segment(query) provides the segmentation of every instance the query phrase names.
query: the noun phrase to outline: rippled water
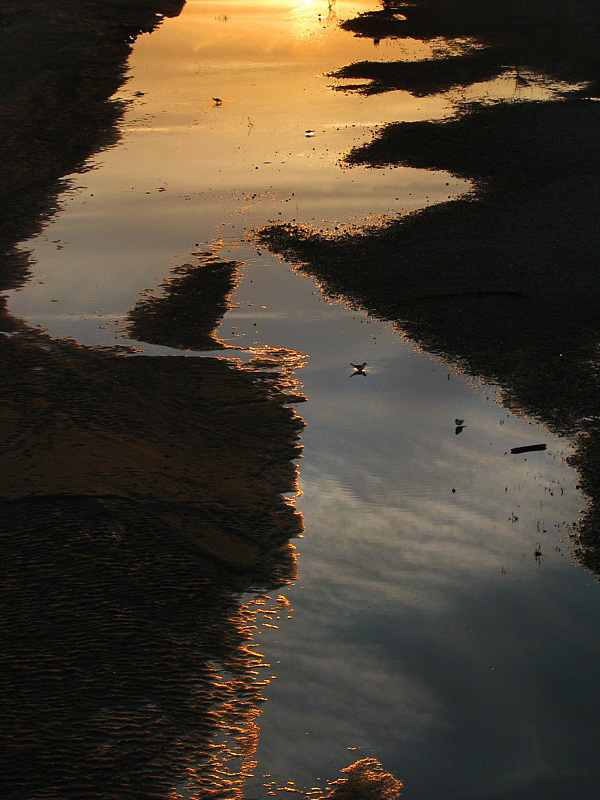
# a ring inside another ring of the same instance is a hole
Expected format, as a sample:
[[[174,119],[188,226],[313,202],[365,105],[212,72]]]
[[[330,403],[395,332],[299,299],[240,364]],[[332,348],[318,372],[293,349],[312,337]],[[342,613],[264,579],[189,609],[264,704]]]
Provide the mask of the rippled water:
[[[246,240],[247,231],[272,219],[307,221],[329,228],[424,206],[468,190],[468,186],[447,174],[407,169],[379,170],[343,169],[339,157],[383,122],[436,117],[451,114],[451,97],[415,98],[401,91],[367,98],[332,91],[327,72],[374,55],[372,43],[338,30],[338,20],[375,7],[369,2],[332,3],[188,2],[182,15],[137,42],[132,61],[132,78],[120,95],[131,99],[120,145],[99,157],[95,171],[79,177],[59,216],[29,245],[35,260],[33,279],[8,299],[11,311],[57,336],[72,336],[86,344],[131,343],[121,325],[144,288],[157,286],[174,266],[185,263],[199,247],[239,261],[238,287],[218,335],[230,345],[263,349],[286,347],[308,356],[297,376],[309,401],[300,408],[306,424],[297,506],[304,516],[305,536],[298,543],[300,580],[283,591],[290,605],[254,631],[275,678],[265,687],[255,774],[246,781],[245,797],[288,796],[272,785],[305,790],[330,778],[357,757],[374,756],[406,782],[406,798],[594,798],[594,769],[599,743],[594,710],[599,700],[596,673],[599,599],[592,577],[572,563],[568,536],[582,504],[574,472],[564,464],[570,444],[503,408],[496,388],[478,385],[434,358],[417,351],[391,326],[322,296],[313,282]],[[387,42],[376,52],[377,59],[427,55],[431,45]],[[514,456],[510,447],[546,442],[548,451]],[[514,90],[508,78],[483,89],[493,95]],[[366,376],[354,375],[350,363],[367,362]],[[138,343],[146,352],[170,353],[169,349]],[[463,431],[455,433],[456,417],[466,420]]]

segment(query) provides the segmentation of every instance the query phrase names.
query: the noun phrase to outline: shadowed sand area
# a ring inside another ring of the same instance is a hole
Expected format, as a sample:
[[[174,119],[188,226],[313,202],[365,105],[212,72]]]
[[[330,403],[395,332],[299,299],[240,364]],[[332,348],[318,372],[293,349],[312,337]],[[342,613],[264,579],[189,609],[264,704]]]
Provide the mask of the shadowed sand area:
[[[162,292],[159,296],[149,293],[143,296],[129,314],[129,332],[131,337],[144,342],[160,344],[182,349],[205,350],[220,349],[224,347],[223,343],[214,337],[214,332],[226,311],[230,308],[230,296],[236,284],[237,263],[221,261],[209,253],[196,252],[193,261],[175,269],[170,277],[161,286]]]
[[[461,54],[409,62],[382,62],[362,61],[347,66],[331,74],[335,78],[369,80],[369,83],[355,85],[345,84],[334,87],[339,91],[354,91],[366,95],[371,95],[394,90],[404,90],[417,97],[423,97],[465,86],[477,82],[491,80],[504,72],[506,68],[499,63],[496,53],[489,48],[477,49],[463,48],[467,51]]]
[[[301,518],[280,494],[294,489],[300,420],[250,375],[210,359],[126,357],[47,340],[39,334],[2,336],[2,358],[9,377],[3,384],[2,553],[5,580],[2,671],[5,689],[0,709],[3,732],[2,784],[4,797],[165,797],[178,784],[207,792],[224,786],[221,772],[231,762],[231,780],[236,787],[254,747],[254,720],[260,695],[255,672],[262,659],[248,646],[254,616],[240,607],[239,592],[280,587],[295,576],[293,549],[286,542],[302,530]]]

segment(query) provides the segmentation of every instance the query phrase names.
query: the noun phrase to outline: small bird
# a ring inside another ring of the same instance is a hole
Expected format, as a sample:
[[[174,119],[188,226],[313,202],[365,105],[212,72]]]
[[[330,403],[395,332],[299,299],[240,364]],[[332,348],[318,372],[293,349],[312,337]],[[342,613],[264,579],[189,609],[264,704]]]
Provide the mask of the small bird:
[[[525,78],[517,71],[515,75],[515,85],[518,87],[528,86],[529,85],[529,81]]]
[[[359,375],[357,374],[366,375],[365,369],[367,364],[367,362],[363,362],[362,364],[355,364],[351,362],[349,362],[352,367],[353,367],[355,371],[352,375]]]
[[[222,99],[217,97],[214,97],[212,98],[215,104],[219,106],[222,105]]]
[[[463,426],[464,423],[464,419],[455,418],[455,425],[458,426]]]

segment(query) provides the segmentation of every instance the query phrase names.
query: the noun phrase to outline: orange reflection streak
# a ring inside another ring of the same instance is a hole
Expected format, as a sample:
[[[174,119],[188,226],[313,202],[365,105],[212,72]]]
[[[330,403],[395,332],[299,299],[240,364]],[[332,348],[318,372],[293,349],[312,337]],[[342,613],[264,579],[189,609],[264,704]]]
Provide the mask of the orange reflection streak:
[[[220,796],[223,791],[231,792],[231,798],[241,798],[246,780],[251,775],[256,766],[255,754],[259,735],[258,719],[261,713],[260,706],[264,700],[261,691],[276,675],[260,680],[259,676],[263,670],[270,667],[263,655],[254,649],[258,645],[251,640],[258,627],[257,617],[259,613],[268,613],[270,608],[276,611],[286,599],[281,594],[273,601],[269,595],[257,595],[232,617],[231,622],[240,641],[234,661],[228,664],[228,670],[234,667],[235,672],[225,679],[222,675],[215,675],[214,687],[221,689],[222,699],[220,706],[212,711],[217,730],[208,752],[208,756],[196,769],[190,769],[184,777],[186,790],[194,800],[214,795]],[[285,547],[289,581],[296,578],[294,549]]]
[[[259,734],[258,719],[261,713],[260,706],[264,699],[261,692],[274,676],[263,679],[258,678],[269,665],[252,640],[257,628],[257,613],[280,607],[282,594],[273,601],[269,595],[258,595],[230,615],[227,638],[233,646],[226,648],[229,654],[218,663],[206,663],[207,674],[203,682],[210,692],[212,709],[197,719],[201,730],[208,722],[214,732],[208,742],[200,750],[194,749],[193,738],[180,740],[179,747],[189,750],[191,759],[195,762],[182,771],[180,779],[171,796],[175,798],[187,797],[193,800],[226,796],[232,800],[242,797],[245,783],[256,767],[255,755]],[[285,565],[284,573],[276,580],[288,582],[296,577],[294,551],[286,546],[280,552],[277,567],[273,575]],[[202,689],[199,694],[204,695],[206,689]]]
[[[320,33],[327,16],[324,17],[323,12],[327,15],[326,5],[320,0],[298,0],[291,8],[289,14],[291,24],[290,29],[298,40],[303,40]]]

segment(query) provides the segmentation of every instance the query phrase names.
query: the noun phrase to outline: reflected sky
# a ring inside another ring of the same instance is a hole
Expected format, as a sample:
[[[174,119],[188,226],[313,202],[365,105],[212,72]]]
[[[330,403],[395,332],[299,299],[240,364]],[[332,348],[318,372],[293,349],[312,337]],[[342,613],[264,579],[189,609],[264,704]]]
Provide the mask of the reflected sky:
[[[62,214],[30,244],[35,262],[33,281],[8,299],[11,312],[58,335],[73,336],[87,344],[131,343],[121,326],[143,289],[156,286],[200,245],[240,262],[240,284],[218,335],[234,345],[288,347],[310,356],[300,376],[308,401],[301,409],[306,422],[299,503],[307,531],[299,546],[300,583],[284,592],[295,611],[258,629],[257,638],[277,678],[266,688],[255,778],[247,781],[247,797],[267,798],[263,775],[309,788],[357,758],[372,755],[406,781],[405,797],[416,800],[565,798],[576,785],[579,800],[595,798],[592,774],[599,743],[593,712],[600,698],[592,665],[598,658],[598,593],[590,575],[572,565],[567,537],[582,504],[574,472],[565,466],[569,445],[498,405],[495,389],[476,385],[437,360],[412,349],[392,327],[322,298],[313,282],[244,240],[248,230],[274,219],[316,223],[325,227],[418,208],[465,191],[469,186],[449,175],[408,169],[366,170],[341,168],[339,158],[383,122],[444,116],[452,112],[449,98],[416,99],[401,91],[368,98],[331,91],[326,73],[356,60],[430,56],[433,44],[384,42],[379,46],[337,30],[337,20],[374,8],[371,2],[189,2],[182,15],[137,43],[132,62],[132,79],[121,95],[131,100],[121,145],[97,159],[98,169],[77,178]],[[548,451],[512,457],[510,447],[547,441]],[[367,361],[367,376],[353,376],[349,363]],[[487,88],[490,94],[513,91],[508,80]],[[466,428],[457,436],[454,418],[465,418]]]
[[[241,336],[257,318],[264,340],[282,340],[312,355],[301,376],[308,400],[301,408],[306,421],[299,507],[305,517],[306,535],[299,545],[300,585],[285,593],[296,611],[278,632],[263,630],[267,654],[277,660],[278,679],[268,687],[258,752],[259,770],[305,787],[336,772],[352,758],[376,755],[406,783],[405,797],[421,798],[509,797],[562,797],[574,780],[585,797],[593,798],[592,766],[598,741],[588,702],[599,695],[592,666],[597,657],[597,587],[590,576],[572,564],[568,537],[581,505],[575,473],[564,466],[569,446],[529,420],[518,418],[498,405],[495,388],[480,386],[402,342],[392,328],[341,306],[325,303],[307,278],[297,278],[302,288],[292,295],[285,278],[277,301],[273,269],[262,256],[237,291],[240,307],[226,316],[221,332],[231,323]],[[548,442],[547,452],[511,456],[512,445]],[[367,360],[367,377],[353,376],[349,363]],[[260,797],[260,779],[248,785],[247,797]],[[575,669],[578,683],[572,686],[563,673]],[[455,434],[455,417],[466,419],[462,433]],[[269,308],[251,313],[259,296]]]

